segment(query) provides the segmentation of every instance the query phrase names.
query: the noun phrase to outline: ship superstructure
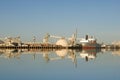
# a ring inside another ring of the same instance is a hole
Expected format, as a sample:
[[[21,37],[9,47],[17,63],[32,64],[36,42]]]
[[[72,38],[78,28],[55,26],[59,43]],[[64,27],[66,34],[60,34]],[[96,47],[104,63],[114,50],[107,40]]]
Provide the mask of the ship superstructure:
[[[81,44],[83,49],[89,49],[100,48],[100,44],[97,43],[97,38],[96,40],[93,36],[89,37],[87,34],[85,38],[81,38],[80,40],[80,44]]]

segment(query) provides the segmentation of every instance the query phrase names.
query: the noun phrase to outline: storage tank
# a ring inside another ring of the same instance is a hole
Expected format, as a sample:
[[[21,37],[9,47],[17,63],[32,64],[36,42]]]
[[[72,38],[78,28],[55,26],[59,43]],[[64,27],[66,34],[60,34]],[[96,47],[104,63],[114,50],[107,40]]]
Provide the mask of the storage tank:
[[[68,43],[66,39],[62,38],[60,39],[56,42],[56,45],[60,45],[64,47],[67,47],[68,45]]]
[[[63,49],[61,50],[57,50],[56,53],[59,57],[63,57],[63,58],[67,55],[68,51],[67,49]]]

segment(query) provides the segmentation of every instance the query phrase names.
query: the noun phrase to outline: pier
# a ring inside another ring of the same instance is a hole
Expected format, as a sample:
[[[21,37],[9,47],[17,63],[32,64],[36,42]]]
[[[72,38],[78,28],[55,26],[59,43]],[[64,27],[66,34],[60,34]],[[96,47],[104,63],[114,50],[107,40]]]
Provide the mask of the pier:
[[[88,36],[87,34],[84,38],[77,38],[77,33],[72,35],[70,38],[67,38],[59,36],[51,35],[47,33],[44,37],[42,42],[36,42],[36,38],[34,35],[33,40],[34,41],[28,42],[24,42],[20,40],[20,37],[7,37],[3,40],[0,40],[0,49],[120,49],[120,47],[118,43],[120,43],[120,42],[115,43],[111,45],[109,45],[101,44],[97,43],[97,39],[92,36]],[[54,39],[57,41],[51,42],[50,42],[50,39]]]
[[[22,42],[20,39],[20,37],[8,37],[4,39],[6,40],[0,40],[0,49],[81,49],[82,48],[81,44],[75,44],[75,40],[74,42],[75,39],[71,38],[73,39],[70,38],[70,40],[68,40],[63,37],[55,36],[49,34],[45,34],[47,35],[43,38],[43,42],[36,42],[36,38],[34,36],[33,41],[34,42]],[[59,39],[54,43],[49,42],[49,38],[52,38]]]
[[[0,49],[66,49],[68,47],[64,47],[60,45],[51,45],[53,44],[49,45],[43,45],[45,44],[36,45],[32,45],[28,44],[27,46],[0,46]]]

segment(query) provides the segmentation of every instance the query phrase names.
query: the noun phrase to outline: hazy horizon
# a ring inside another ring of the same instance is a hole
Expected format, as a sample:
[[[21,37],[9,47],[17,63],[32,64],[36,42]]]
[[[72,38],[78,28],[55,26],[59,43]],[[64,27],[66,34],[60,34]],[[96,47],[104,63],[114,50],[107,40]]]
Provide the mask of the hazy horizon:
[[[37,39],[41,41],[45,34],[48,33],[55,35],[69,37],[75,32],[75,31],[77,27],[78,33],[78,37],[84,37],[86,34],[94,36],[98,39],[99,42],[111,43],[113,41],[119,41],[120,39],[119,35],[120,33],[119,28],[120,30],[120,9],[120,4],[119,6],[120,1],[118,0],[0,0],[0,38],[2,38],[8,36],[16,37],[17,36],[21,36],[21,38],[25,41],[31,41],[34,35]]]

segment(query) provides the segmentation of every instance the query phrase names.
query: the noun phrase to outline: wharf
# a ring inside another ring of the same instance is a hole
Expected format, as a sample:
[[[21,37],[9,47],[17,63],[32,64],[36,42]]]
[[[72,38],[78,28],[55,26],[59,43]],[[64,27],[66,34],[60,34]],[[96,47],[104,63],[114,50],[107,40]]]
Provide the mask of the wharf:
[[[0,46],[0,49],[65,49],[67,47],[57,46]]]
[[[56,46],[55,47],[49,46],[0,46],[0,49],[82,49],[82,47],[78,47],[76,46],[77,47],[73,46],[68,47]]]
[[[82,46],[78,45],[80,46],[76,45],[75,46],[71,46],[63,47],[65,46],[51,44],[47,45],[42,44],[40,45],[34,45],[20,46],[0,46],[0,49],[82,49]]]

